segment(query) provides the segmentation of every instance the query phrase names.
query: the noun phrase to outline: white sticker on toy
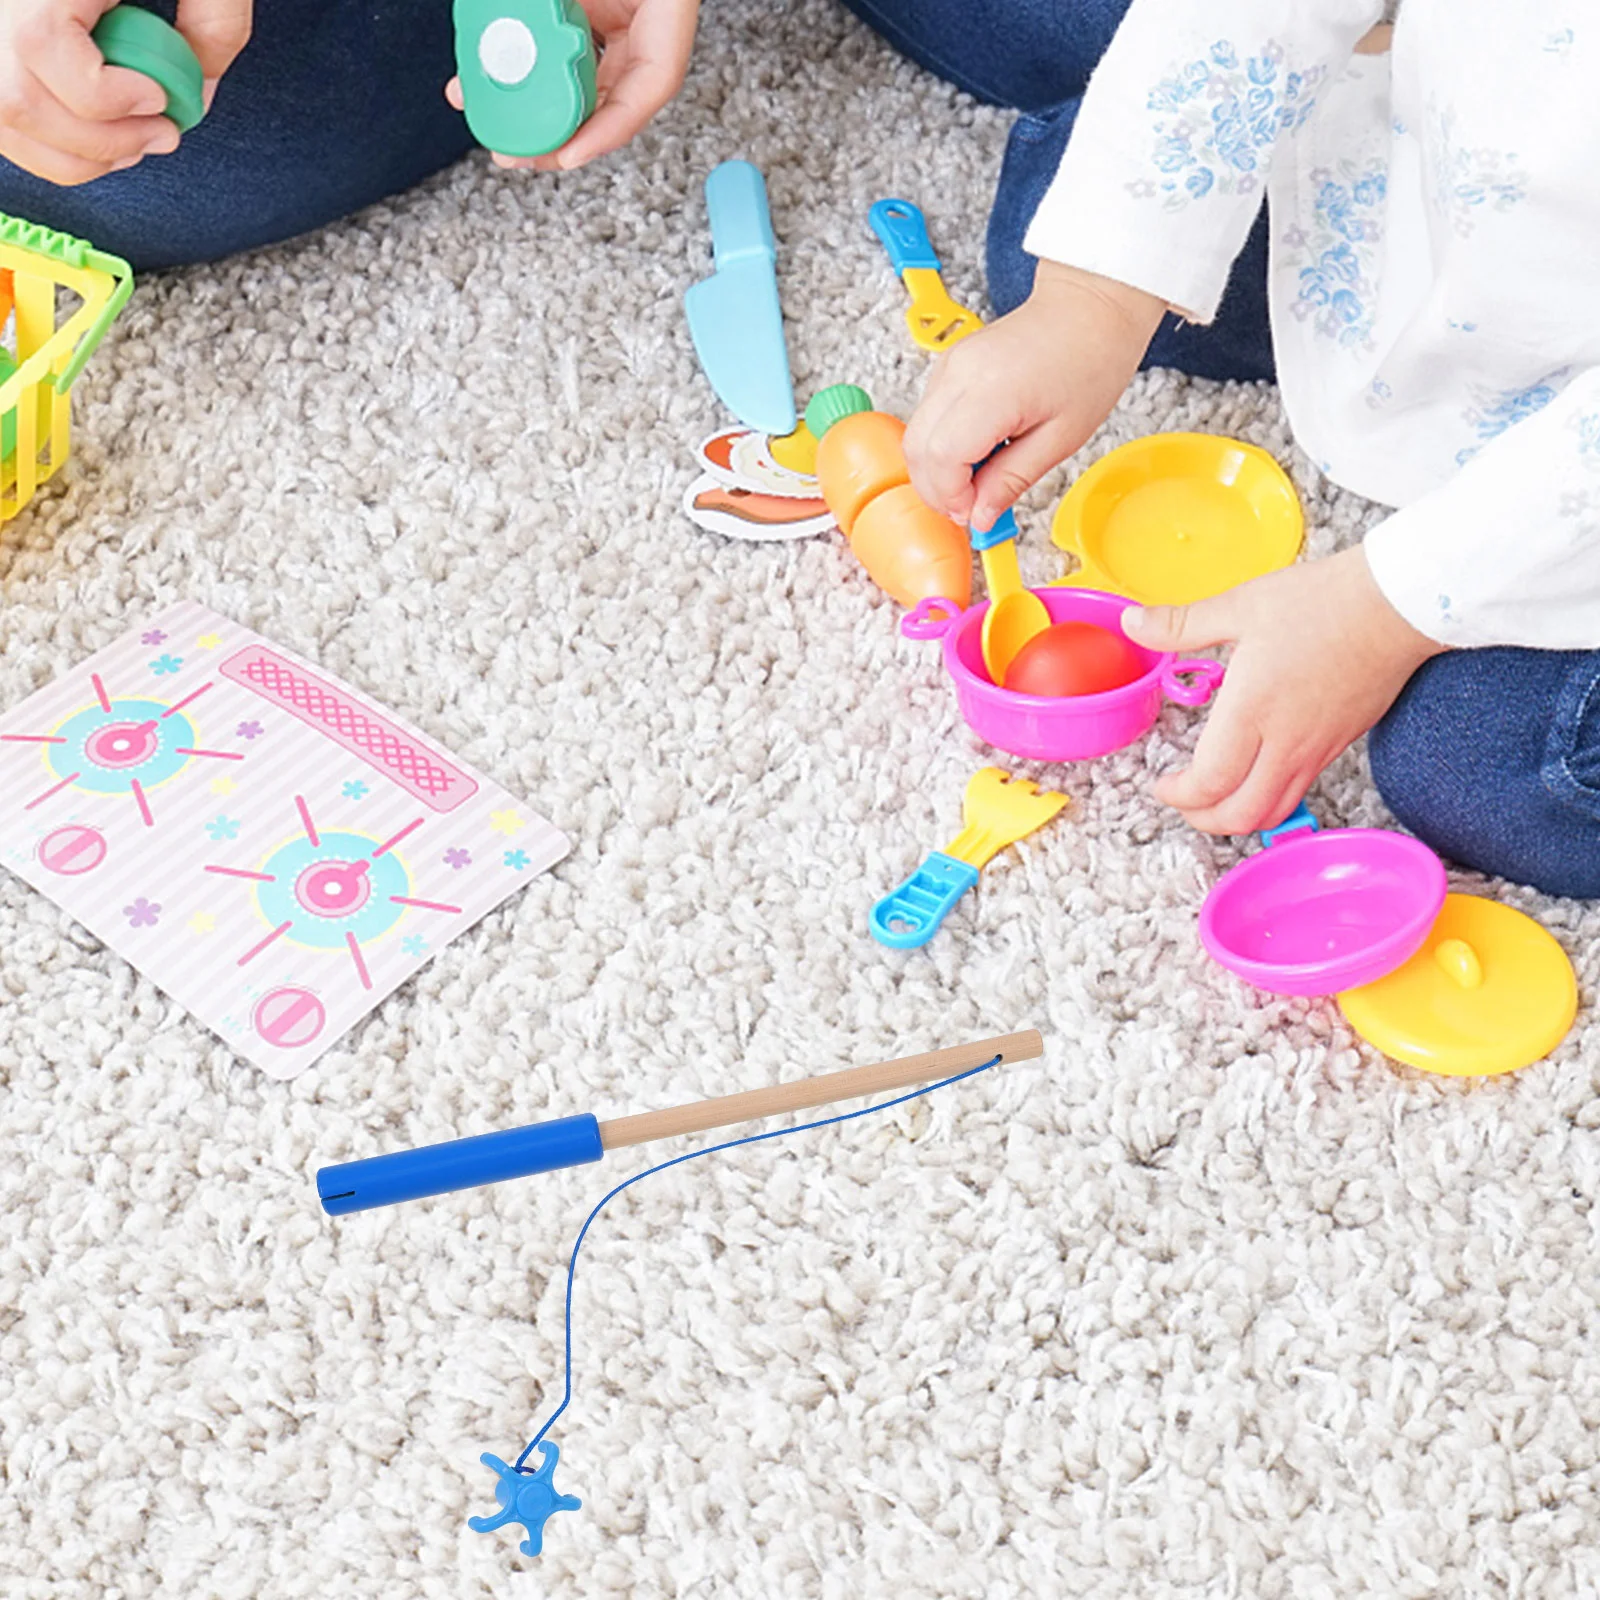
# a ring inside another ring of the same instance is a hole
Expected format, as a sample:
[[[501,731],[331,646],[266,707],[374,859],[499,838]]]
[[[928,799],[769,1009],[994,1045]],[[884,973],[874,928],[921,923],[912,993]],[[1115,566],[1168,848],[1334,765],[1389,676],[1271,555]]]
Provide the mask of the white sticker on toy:
[[[444,946],[571,848],[563,833],[356,691],[217,613],[184,603],[148,621],[0,718],[0,860],[101,938],[245,1057],[276,1078],[296,1076]]]

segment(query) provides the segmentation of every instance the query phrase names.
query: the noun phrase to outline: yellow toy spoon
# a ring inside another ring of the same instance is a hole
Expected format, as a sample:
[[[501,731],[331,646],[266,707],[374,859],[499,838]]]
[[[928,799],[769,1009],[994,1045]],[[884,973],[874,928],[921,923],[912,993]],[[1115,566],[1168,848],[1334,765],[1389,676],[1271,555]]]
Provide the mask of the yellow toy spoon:
[[[973,548],[979,552],[989,593],[989,607],[983,619],[981,646],[985,667],[993,683],[1003,686],[1005,673],[1016,655],[1032,638],[1050,625],[1050,614],[1043,602],[1022,583],[1015,545],[1018,530],[1013,514],[1008,508],[985,534],[969,530]]]

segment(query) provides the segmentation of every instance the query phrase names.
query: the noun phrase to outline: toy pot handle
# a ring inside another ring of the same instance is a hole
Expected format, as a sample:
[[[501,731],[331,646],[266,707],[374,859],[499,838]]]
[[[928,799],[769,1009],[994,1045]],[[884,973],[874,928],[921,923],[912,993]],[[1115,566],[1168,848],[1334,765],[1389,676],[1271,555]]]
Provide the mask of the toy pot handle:
[[[901,620],[900,631],[905,638],[920,642],[942,639],[960,619],[963,610],[956,602],[941,596],[928,596],[918,601],[915,607]]]
[[[1225,668],[1221,663],[1205,658],[1176,659],[1164,668],[1161,679],[1162,690],[1169,699],[1184,706],[1195,707],[1205,704],[1220,685],[1225,675]]]

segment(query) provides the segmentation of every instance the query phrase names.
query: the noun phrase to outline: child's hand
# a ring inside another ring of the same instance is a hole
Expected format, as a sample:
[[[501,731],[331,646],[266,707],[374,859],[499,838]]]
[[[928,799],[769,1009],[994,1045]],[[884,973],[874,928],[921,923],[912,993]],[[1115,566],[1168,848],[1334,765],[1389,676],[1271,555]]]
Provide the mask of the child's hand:
[[[72,187],[135,164],[146,155],[171,153],[180,142],[177,127],[163,115],[166,94],[148,76],[106,64],[89,33],[115,0],[0,0],[0,156],[49,183]],[[217,80],[250,37],[252,0],[180,0],[177,24],[200,60],[207,82],[207,102]]]
[[[955,520],[986,532],[1001,512],[1052,467],[1080,448],[1106,418],[1133,376],[1166,307],[1156,297],[1103,277],[1041,260],[1031,296],[1020,308],[962,341],[938,362],[904,439],[913,484],[924,501]]]
[[[551,171],[575,169],[628,143],[676,95],[684,80],[695,34],[699,0],[580,0],[603,47],[596,74],[597,108],[563,147],[540,157],[492,156],[497,166]],[[450,104],[459,111],[463,104],[459,79],[452,78],[445,91]]]
[[[1446,648],[1416,631],[1392,608],[1372,578],[1363,549],[1355,547],[1324,561],[1289,567],[1188,607],[1154,607],[1125,613],[1124,630],[1139,644],[1162,651],[1189,651],[1224,643],[1235,644],[1221,691],[1188,769],[1161,778],[1154,789],[1158,798],[1178,808],[1195,827],[1216,834],[1239,834],[1277,825],[1292,812],[1321,771],[1383,715],[1417,667]]]
[[[145,154],[170,152],[178,144],[178,129],[161,115],[166,103],[163,91],[146,76],[107,66],[88,35],[112,0],[0,0],[0,155],[43,180],[60,185],[78,185],[137,162]]]
[[[178,0],[175,25],[195,54],[204,75],[204,104],[209,111],[219,81],[245,47],[252,35],[254,0]]]

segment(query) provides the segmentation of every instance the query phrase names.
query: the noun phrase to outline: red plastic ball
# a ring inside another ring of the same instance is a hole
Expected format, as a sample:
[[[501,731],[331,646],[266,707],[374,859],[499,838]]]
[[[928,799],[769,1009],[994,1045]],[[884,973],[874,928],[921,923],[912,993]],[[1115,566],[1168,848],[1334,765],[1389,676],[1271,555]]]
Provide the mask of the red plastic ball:
[[[1135,646],[1128,640],[1104,628],[1089,623],[1068,621],[1051,625],[1029,640],[1013,659],[1005,673],[1003,686],[1008,690],[1039,697],[1077,696],[1105,692],[1133,682],[1146,671],[1146,664]]]

